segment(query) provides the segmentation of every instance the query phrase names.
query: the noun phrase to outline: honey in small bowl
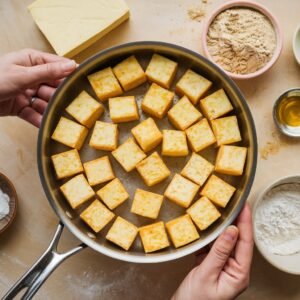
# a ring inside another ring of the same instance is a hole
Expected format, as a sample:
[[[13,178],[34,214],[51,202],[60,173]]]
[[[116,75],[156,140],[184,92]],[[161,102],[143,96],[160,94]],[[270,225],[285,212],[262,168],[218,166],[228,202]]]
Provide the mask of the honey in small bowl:
[[[273,114],[275,123],[280,130],[286,135],[296,137],[300,137],[300,89],[292,89],[281,95],[274,105],[274,109]]]

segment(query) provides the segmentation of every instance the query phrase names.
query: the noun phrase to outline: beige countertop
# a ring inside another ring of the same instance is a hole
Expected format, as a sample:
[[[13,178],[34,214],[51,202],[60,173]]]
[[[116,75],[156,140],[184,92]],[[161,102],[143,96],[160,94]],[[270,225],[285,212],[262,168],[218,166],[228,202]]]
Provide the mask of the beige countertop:
[[[0,119],[0,171],[7,175],[14,183],[19,196],[19,208],[16,220],[9,230],[0,236],[0,296],[25,272],[46,248],[56,228],[58,220],[48,203],[39,180],[36,161],[36,145],[38,130],[18,119],[9,117]],[[142,299],[168,299],[193,264],[193,256],[159,265],[138,265],[114,260],[87,249],[71,258],[55,271],[38,293],[36,299]],[[300,21],[300,2],[295,0],[280,1],[276,0],[261,0],[278,18],[282,26],[284,34],[284,48],[279,60],[271,70],[257,79],[238,83],[249,104],[256,123],[260,153],[258,160],[257,174],[249,201],[253,202],[260,191],[268,184],[278,178],[286,175],[299,174],[299,164],[300,142],[284,138],[274,129],[271,112],[273,103],[280,93],[289,88],[300,85],[300,68],[295,62],[292,54],[291,39],[294,30]],[[75,58],[79,62],[104,48],[124,42],[140,40],[160,40],[182,45],[193,50],[201,52],[200,38],[201,22],[190,20],[187,13],[191,6],[200,4],[201,0],[151,0],[146,1],[136,0],[126,0],[131,10],[131,19]],[[48,51],[53,51],[35,25],[26,8],[32,0],[0,0],[0,54],[27,47]],[[293,300],[300,299],[300,277],[286,274],[272,267],[255,251],[250,288],[239,299],[281,300],[286,299]],[[66,230],[61,244],[63,249],[68,249],[79,242]],[[208,12],[223,1],[219,0],[207,0],[206,11]]]

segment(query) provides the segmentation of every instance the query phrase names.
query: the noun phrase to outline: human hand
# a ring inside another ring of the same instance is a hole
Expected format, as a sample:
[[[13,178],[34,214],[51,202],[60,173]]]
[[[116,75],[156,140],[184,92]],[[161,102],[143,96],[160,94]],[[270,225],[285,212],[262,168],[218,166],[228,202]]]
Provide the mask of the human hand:
[[[75,70],[76,66],[75,61],[52,54],[46,53],[31,49],[25,49],[20,51],[10,53],[0,57],[0,116],[15,115],[29,122],[37,127],[41,125],[42,116],[47,106],[49,100],[55,91],[61,80]],[[35,99],[33,103],[31,99]]]
[[[208,253],[203,251],[197,255],[196,262],[198,264],[187,276],[181,284],[171,300],[227,300],[234,299],[248,287],[253,250],[253,237],[251,212],[247,203],[237,219],[236,226],[231,225],[218,237],[211,248]]]

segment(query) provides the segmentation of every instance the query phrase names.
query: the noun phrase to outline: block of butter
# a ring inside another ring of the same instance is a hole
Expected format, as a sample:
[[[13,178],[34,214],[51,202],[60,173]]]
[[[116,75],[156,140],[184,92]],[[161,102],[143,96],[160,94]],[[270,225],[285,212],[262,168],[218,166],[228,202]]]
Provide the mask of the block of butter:
[[[129,9],[124,0],[37,0],[28,7],[33,18],[37,25],[46,37],[58,55],[72,57],[91,45],[110,31],[129,18]]]

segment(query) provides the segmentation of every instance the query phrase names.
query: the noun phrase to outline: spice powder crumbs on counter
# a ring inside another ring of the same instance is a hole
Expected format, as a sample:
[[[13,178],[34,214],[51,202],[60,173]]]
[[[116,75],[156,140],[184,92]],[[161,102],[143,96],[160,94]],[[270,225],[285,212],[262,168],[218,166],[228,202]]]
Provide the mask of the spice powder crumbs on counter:
[[[9,196],[0,189],[0,220],[1,220],[6,217],[9,213],[9,202],[10,200]]]
[[[208,50],[216,63],[229,72],[237,74],[247,74],[255,72],[262,68],[269,62],[273,55],[276,47],[276,36],[274,28],[268,18],[258,11],[248,8],[232,8],[221,12],[214,20],[210,26],[208,31],[207,42]]]

